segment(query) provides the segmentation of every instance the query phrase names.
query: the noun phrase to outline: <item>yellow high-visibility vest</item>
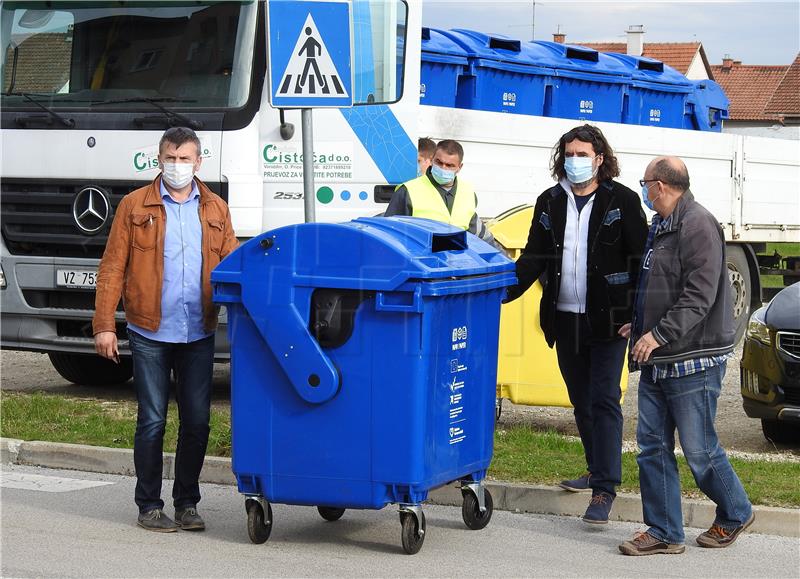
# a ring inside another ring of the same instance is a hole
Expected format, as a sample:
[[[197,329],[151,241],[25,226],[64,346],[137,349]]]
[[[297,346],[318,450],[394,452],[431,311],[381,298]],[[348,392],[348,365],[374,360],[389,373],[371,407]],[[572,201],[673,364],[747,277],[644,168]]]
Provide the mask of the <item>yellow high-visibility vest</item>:
[[[423,175],[405,183],[412,206],[412,216],[440,221],[468,230],[472,219],[476,211],[476,199],[474,191],[471,185],[464,181],[458,180],[455,198],[451,213],[447,208],[444,200],[439,192],[431,182],[427,175]]]

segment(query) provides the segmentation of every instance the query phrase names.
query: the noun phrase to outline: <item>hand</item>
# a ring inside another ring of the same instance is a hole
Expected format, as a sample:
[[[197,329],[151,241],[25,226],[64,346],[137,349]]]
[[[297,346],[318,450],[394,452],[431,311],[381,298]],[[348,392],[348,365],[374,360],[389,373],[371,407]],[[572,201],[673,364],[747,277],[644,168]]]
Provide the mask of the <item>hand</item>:
[[[119,362],[118,340],[115,332],[106,331],[97,333],[94,337],[96,351],[98,355],[113,361],[118,364]]]
[[[660,346],[653,336],[652,332],[648,332],[638,340],[634,346],[631,352],[634,361],[638,363],[643,363],[649,360],[652,351]]]
[[[630,338],[631,330],[631,323],[626,323],[618,330],[618,334],[622,337],[626,339]]]
[[[504,304],[510,303],[518,298],[522,295],[519,291],[518,286],[511,286],[507,288],[506,293],[501,303]]]

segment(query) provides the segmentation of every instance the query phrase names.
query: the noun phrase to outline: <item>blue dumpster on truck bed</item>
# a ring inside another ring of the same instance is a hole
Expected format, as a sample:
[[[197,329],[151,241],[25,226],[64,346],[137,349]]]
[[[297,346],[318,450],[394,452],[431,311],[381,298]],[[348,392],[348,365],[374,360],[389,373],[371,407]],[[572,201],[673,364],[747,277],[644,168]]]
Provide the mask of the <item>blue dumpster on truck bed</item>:
[[[338,519],[346,508],[379,509],[390,503],[400,504],[403,548],[411,554],[420,550],[426,525],[420,504],[432,489],[452,481],[462,481],[464,523],[475,530],[486,525],[491,515],[491,497],[481,485],[492,458],[500,306],[506,287],[515,283],[514,264],[499,251],[467,232],[432,220],[397,218],[361,218],[345,224],[301,224],[284,227],[253,238],[225,259],[212,273],[215,303],[227,305],[231,358],[232,467],[241,493],[247,496],[248,528],[253,542],[265,542],[273,525],[269,502],[317,506],[324,519]]]
[[[519,114],[542,115],[545,99],[545,91],[552,73],[552,69],[535,65],[525,55],[521,49],[521,42],[501,35],[491,35],[463,29],[455,29],[442,32],[449,38],[461,46],[469,57],[469,72],[460,78],[456,103],[456,107],[478,110]]]
[[[544,41],[536,41],[523,43],[523,52],[533,61],[543,58],[555,59],[556,67],[553,81],[552,96],[548,98],[548,106],[544,114],[549,117],[556,117],[599,122],[621,122],[624,98],[630,78],[630,73],[625,66],[609,56],[589,48]]]
[[[689,129],[707,131],[722,132],[722,121],[729,118],[729,100],[719,84],[710,80],[693,81],[693,90],[687,100],[687,107],[683,127]]]
[[[660,61],[645,57],[613,53],[607,55],[630,69],[631,80],[627,89],[626,101],[624,105],[622,122],[628,124],[660,126],[670,128],[683,128],[686,99],[693,89],[692,83],[682,74]]]
[[[456,106],[456,100],[459,78],[468,71],[467,53],[461,46],[445,35],[440,30],[423,27],[422,32],[420,83],[420,103],[426,105],[452,107]]]

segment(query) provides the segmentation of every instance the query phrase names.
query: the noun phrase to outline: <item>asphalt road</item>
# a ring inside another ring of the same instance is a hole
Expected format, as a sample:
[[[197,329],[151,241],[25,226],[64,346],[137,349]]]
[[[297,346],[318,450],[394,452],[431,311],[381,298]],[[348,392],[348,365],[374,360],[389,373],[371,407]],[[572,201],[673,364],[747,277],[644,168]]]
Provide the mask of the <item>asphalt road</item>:
[[[105,399],[136,399],[131,382],[121,386],[91,388],[75,386],[59,376],[45,354],[1,351],[0,384],[3,391],[27,391],[58,392],[82,397]],[[776,457],[800,460],[800,448],[784,445],[775,445],[763,437],[759,421],[747,417],[742,409],[739,381],[738,361],[741,356],[741,345],[737,350],[735,358],[730,361],[718,407],[716,426],[722,445],[727,449],[741,452],[771,455]],[[534,407],[516,406],[504,400],[501,424],[525,423],[541,429],[551,428],[566,434],[578,436],[571,409],[550,407]],[[624,438],[630,448],[635,443],[638,373],[631,375],[623,407],[624,422]],[[217,364],[215,368],[213,404],[222,407],[228,406],[230,398],[229,379],[229,365]]]
[[[202,485],[203,500],[198,506],[209,527],[204,533],[181,532],[168,534],[146,532],[135,525],[136,509],[132,502],[134,479],[127,477],[4,465],[0,477],[2,497],[2,577],[259,577],[310,576],[499,577],[800,577],[800,552],[796,538],[745,534],[729,549],[711,550],[695,546],[696,529],[687,529],[687,550],[683,555],[627,557],[620,554],[616,545],[632,536],[638,525],[616,522],[598,530],[575,518],[496,512],[487,529],[469,532],[462,522],[459,508],[426,506],[427,534],[421,553],[410,557],[402,551],[397,510],[391,506],[379,511],[348,511],[338,523],[323,522],[314,508],[278,505],[273,506],[273,531],[267,544],[253,545],[247,535],[243,500],[232,486]],[[162,495],[168,497],[170,486],[166,482]]]

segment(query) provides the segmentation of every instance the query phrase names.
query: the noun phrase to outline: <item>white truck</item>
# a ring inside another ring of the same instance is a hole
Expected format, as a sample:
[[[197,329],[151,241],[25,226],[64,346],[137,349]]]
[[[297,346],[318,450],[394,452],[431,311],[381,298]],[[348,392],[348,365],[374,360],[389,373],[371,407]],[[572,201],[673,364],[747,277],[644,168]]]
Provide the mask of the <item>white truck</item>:
[[[122,2],[112,1],[50,3],[19,1],[3,3],[0,36],[3,47],[1,241],[2,348],[47,352],[56,369],[70,381],[88,385],[128,380],[131,363],[112,365],[94,355],[91,327],[96,270],[116,207],[125,194],[157,176],[157,143],[165,127],[191,125],[202,139],[204,160],[199,176],[228,201],[237,235],[243,239],[273,228],[303,220],[303,201],[300,110],[280,111],[268,105],[266,14],[264,1]],[[396,184],[416,174],[416,138],[457,138],[466,148],[463,178],[472,181],[479,196],[479,214],[488,219],[516,206],[530,203],[550,184],[549,157],[558,137],[581,121],[419,105],[421,2],[395,0],[354,0],[354,108],[314,111],[316,214],[319,221],[339,221],[382,213]],[[751,307],[762,303],[757,254],[769,242],[800,241],[800,148],[783,140],[599,122],[621,160],[621,181],[635,190],[648,160],[659,154],[675,154],[686,160],[696,197],[719,217],[728,241],[728,262],[738,324],[743,328]],[[220,361],[229,357],[225,331],[219,331],[217,353]],[[118,335],[125,337],[122,311],[118,312]]]

